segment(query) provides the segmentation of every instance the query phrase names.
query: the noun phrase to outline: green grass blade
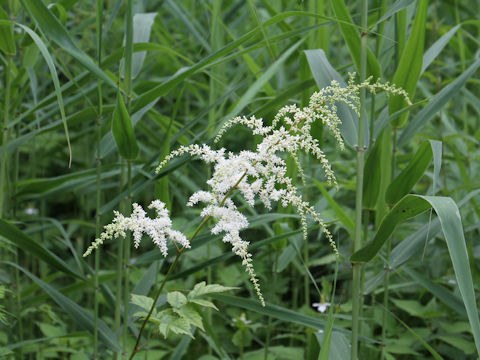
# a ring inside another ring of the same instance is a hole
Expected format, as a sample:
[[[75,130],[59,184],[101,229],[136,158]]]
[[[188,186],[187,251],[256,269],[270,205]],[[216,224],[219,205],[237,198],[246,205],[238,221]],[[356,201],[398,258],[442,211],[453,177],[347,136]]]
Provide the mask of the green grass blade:
[[[399,87],[403,88],[408,93],[411,100],[415,93],[418,80],[420,76],[422,66],[425,36],[426,18],[428,6],[428,1],[422,0],[419,3],[417,12],[413,26],[408,40],[399,62],[398,67],[393,78],[393,83]],[[391,95],[389,105],[389,113],[395,113],[407,105],[402,96]],[[407,112],[400,117],[392,121],[392,126],[396,128],[402,127],[405,123],[409,114]]]
[[[104,81],[112,87],[117,88],[115,82],[108,76],[93,62],[91,58],[77,47],[67,31],[54,15],[50,11],[45,5],[42,0],[21,0],[21,2],[35,20],[39,27],[43,32],[47,38],[57,43],[60,47],[74,58],[81,64],[100,79]]]
[[[24,251],[45,262],[54,268],[66,274],[77,278],[81,278],[78,274],[78,272],[71,269],[63,260],[46,248],[44,247],[13,225],[1,219],[0,220],[0,235],[10,241],[16,246]]]
[[[365,209],[374,210],[375,208],[378,197],[380,191],[381,175],[380,167],[381,155],[380,148],[381,142],[376,142],[374,146],[370,152],[367,158],[364,168],[364,173],[369,175],[365,177],[363,185],[363,206]]]
[[[328,202],[335,213],[339,220],[346,229],[353,235],[354,229],[354,223],[350,216],[345,213],[341,207],[330,195],[327,191],[322,183],[315,179],[312,179],[317,188],[322,192],[322,194]]]
[[[446,86],[437,94],[433,98],[426,107],[416,114],[402,133],[398,141],[398,147],[405,145],[442,107],[456,95],[457,95],[462,87],[470,77],[474,75],[476,71],[480,66],[480,57],[464,72],[452,82]]]
[[[139,150],[134,133],[132,122],[123,101],[122,95],[118,91],[117,98],[117,103],[116,108],[113,114],[112,123],[112,133],[121,156],[127,160],[135,160],[138,155]]]
[[[331,0],[330,3],[336,15],[338,24],[342,32],[344,40],[345,40],[358,73],[360,73],[360,35],[346,7],[344,0]],[[372,76],[376,79],[381,78],[381,69],[378,61],[371,51],[367,48],[367,77]]]
[[[16,47],[13,34],[13,22],[9,21],[8,14],[0,6],[0,49],[5,55],[10,56],[14,56],[16,53]]]
[[[38,278],[22,267],[16,264],[9,262],[5,262],[8,264],[19,269],[39,286],[81,327],[93,334],[94,330],[94,319],[92,314],[55,289],[55,288]],[[105,346],[114,351],[120,351],[121,349],[114,334],[106,324],[102,320],[98,320],[98,332],[101,340]]]
[[[58,103],[66,137],[69,154],[69,168],[72,161],[72,153],[69,136],[66,117],[64,107],[62,94],[58,77],[53,60],[46,46],[38,35],[32,30],[28,27],[22,24],[16,23],[16,25],[20,27],[29,34],[29,35],[33,40],[40,51],[46,62],[50,71],[52,78]]]
[[[422,74],[435,59],[444,48],[450,40],[455,34],[457,30],[462,26],[459,24],[454,27],[436,41],[424,54],[423,59],[421,72]]]
[[[480,325],[479,316],[476,304],[476,300],[472,276],[470,269],[470,263],[463,231],[462,223],[459,211],[457,206],[453,199],[449,198],[429,196],[422,197],[431,204],[439,218],[452,262],[457,282],[467,313],[472,330],[478,357],[480,354]]]
[[[385,197],[387,203],[393,205],[410,192],[410,191],[422,176],[428,167],[433,157],[432,147],[430,142],[424,142],[419,148],[410,162],[391,183],[387,189]]]
[[[414,0],[397,0],[381,18],[373,25],[370,27],[374,27],[379,24],[391,17],[391,16],[404,9],[408,7]]]

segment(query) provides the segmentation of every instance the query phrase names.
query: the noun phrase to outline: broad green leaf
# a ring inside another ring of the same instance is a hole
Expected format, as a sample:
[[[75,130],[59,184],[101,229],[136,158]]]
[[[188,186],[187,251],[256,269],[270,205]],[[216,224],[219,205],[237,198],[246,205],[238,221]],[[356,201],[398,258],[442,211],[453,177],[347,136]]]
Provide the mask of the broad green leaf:
[[[193,300],[189,300],[189,302],[194,303],[203,307],[207,307],[212,308],[218,311],[218,309],[213,302],[207,300],[201,299],[191,299]]]
[[[38,278],[22,267],[16,264],[7,261],[6,263],[19,269],[46,292],[76,323],[82,328],[94,334],[95,324],[93,315],[88,311],[74,302],[51,286]],[[108,348],[114,351],[120,351],[121,349],[119,344],[114,334],[106,324],[101,319],[97,319],[97,328],[100,341]]]
[[[149,297],[141,295],[135,294],[131,294],[131,299],[130,303],[136,305],[140,307],[148,312],[151,308],[153,304],[153,299]]]
[[[354,62],[358,73],[360,73],[360,55],[361,51],[360,46],[361,40],[360,35],[346,7],[344,0],[331,0],[330,2],[336,16],[338,24],[342,32],[344,40],[348,47],[351,56]],[[371,76],[375,79],[381,78],[381,70],[378,61],[371,51],[367,47],[367,77]]]
[[[112,133],[121,156],[125,159],[131,161],[137,158],[139,149],[136,141],[132,122],[126,108],[121,94],[118,91],[117,96],[117,103],[112,120]]]
[[[423,306],[419,301],[415,300],[391,299],[392,302],[399,308],[406,312],[410,315],[416,317],[424,319],[441,316],[443,312],[436,311],[436,312],[432,310],[431,302]],[[434,300],[434,298],[431,299]]]
[[[397,224],[402,222],[431,208],[436,212],[440,222],[447,245],[462,299],[465,306],[471,327],[478,353],[480,353],[480,323],[477,310],[469,259],[464,236],[462,224],[457,205],[451,198],[431,196],[407,195],[395,205],[389,213],[384,218],[373,240],[368,243],[361,249],[353,254],[350,259],[353,262],[369,262],[378,252],[387,239],[391,236]]]
[[[8,14],[0,6],[0,49],[5,55],[10,56],[14,56],[16,53],[16,47],[13,34],[13,22],[9,21]]]
[[[24,251],[45,262],[54,268],[59,270],[66,274],[77,278],[81,278],[76,271],[72,270],[63,260],[46,248],[31,238],[15,226],[1,219],[0,220],[0,235],[10,241],[16,246]]]
[[[205,285],[207,284],[203,281],[195,285],[193,289],[188,293],[188,298],[189,300],[205,295],[216,293],[225,292],[231,290],[236,289],[236,287],[226,287],[221,285],[215,284]]]
[[[183,306],[188,303],[187,297],[180,292],[178,291],[172,291],[174,292],[169,292],[167,295],[167,302],[174,308],[179,308]]]
[[[48,50],[46,46],[41,39],[33,30],[26,26],[18,23],[15,24],[20,27],[29,34],[29,35],[33,40],[40,51],[46,62],[48,66],[53,82],[63,124],[69,153],[69,166],[71,165],[72,159],[72,153],[65,112],[62,94],[58,77],[54,63]]]
[[[21,0],[22,5],[25,7],[48,39],[53,41],[91,72],[111,86],[117,89],[117,86],[113,80],[108,76],[93,62],[89,56],[79,49],[67,31],[54,15],[50,11],[45,5],[42,0]]]
[[[413,137],[444,105],[460,92],[460,88],[464,85],[469,78],[472,77],[480,66],[480,57],[464,72],[452,82],[446,86],[430,100],[427,106],[417,113],[409,123],[398,139],[398,146],[400,147],[404,145],[413,138]]]
[[[467,355],[471,355],[475,353],[475,348],[474,344],[470,341],[464,338],[464,337],[452,335],[448,334],[450,335],[444,336],[438,336],[437,338],[456,348],[460,350]]]
[[[377,141],[370,152],[367,158],[364,168],[364,174],[369,175],[364,177],[363,188],[363,208],[371,210],[374,210],[375,208],[380,190],[381,176],[381,142]]]
[[[385,197],[387,203],[393,205],[410,192],[410,191],[422,176],[428,167],[433,157],[432,146],[430,142],[424,142],[419,148],[413,158],[409,163],[391,183],[387,189]]]
[[[416,17],[408,40],[399,62],[398,67],[393,77],[393,82],[396,86],[404,89],[412,100],[413,98],[419,77],[421,72],[425,38],[425,26],[428,4],[428,0],[419,0]],[[402,96],[391,95],[389,105],[389,112],[392,114],[398,111],[407,105]],[[392,125],[395,129],[404,126],[408,116],[407,112],[398,118],[392,121]]]
[[[319,49],[314,50],[304,50],[305,54],[314,78],[317,84],[320,89],[329,86],[332,80],[337,81],[344,88],[346,85],[342,78],[329,62],[323,50]],[[342,122],[339,127],[343,137],[348,144],[355,146],[358,142],[358,124],[359,120],[357,115],[350,107],[343,103],[337,103],[337,113]],[[368,124],[365,125],[365,138],[364,143],[369,144],[368,128]]]
[[[172,308],[174,312],[179,315],[193,325],[199,328],[204,331],[205,331],[201,315],[196,311],[192,304],[187,304],[187,305],[176,308]]]

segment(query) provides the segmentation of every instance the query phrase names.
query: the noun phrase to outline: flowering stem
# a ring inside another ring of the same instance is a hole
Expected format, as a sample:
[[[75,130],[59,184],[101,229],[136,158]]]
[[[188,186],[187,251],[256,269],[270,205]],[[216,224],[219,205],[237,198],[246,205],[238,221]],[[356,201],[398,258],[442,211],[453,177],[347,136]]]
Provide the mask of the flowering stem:
[[[357,168],[356,191],[356,202],[355,206],[356,214],[354,241],[354,252],[360,250],[362,239],[362,210],[364,158],[364,139],[365,121],[365,102],[366,90],[363,86],[360,90],[360,116],[358,130]],[[352,337],[351,360],[358,360],[359,317],[361,300],[361,272],[362,268],[361,264],[353,264],[353,288],[352,311]],[[361,25],[362,29],[361,40],[360,69],[360,82],[362,83],[366,78],[367,42],[367,34],[368,4],[367,0],[362,0],[361,17]]]
[[[183,247],[177,250],[177,254],[173,262],[170,266],[156,294],[152,305],[140,328],[139,333],[137,337],[135,345],[129,358],[131,360],[140,349],[139,345],[140,341],[142,335],[146,325],[151,316],[156,305],[160,295],[169,277],[176,265],[185,248]],[[247,174],[247,172],[245,172],[236,183],[235,185],[231,187],[222,200],[219,206],[223,206],[228,197],[231,195],[234,190]],[[201,222],[196,229],[190,239],[190,243],[194,240],[211,216],[208,215],[203,218]],[[127,308],[127,301],[125,305]]]

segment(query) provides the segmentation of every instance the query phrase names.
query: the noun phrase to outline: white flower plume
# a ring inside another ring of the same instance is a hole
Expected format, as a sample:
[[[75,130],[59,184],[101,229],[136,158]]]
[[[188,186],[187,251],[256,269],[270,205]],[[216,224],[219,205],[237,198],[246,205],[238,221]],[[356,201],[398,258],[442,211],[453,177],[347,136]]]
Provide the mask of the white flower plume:
[[[100,237],[95,240],[86,251],[83,256],[86,257],[95,249],[102,245],[105,240],[114,239],[126,236],[126,231],[130,231],[133,233],[134,245],[137,249],[144,233],[150,237],[155,245],[158,246],[163,256],[167,257],[167,238],[174,242],[178,243],[185,248],[190,248],[190,244],[188,240],[182,233],[171,228],[172,223],[164,203],[159,200],[155,200],[147,207],[156,211],[156,218],[149,218],[143,208],[135,202],[133,205],[133,211],[130,217],[126,217],[117,211],[114,211],[115,217],[112,222],[104,227],[104,232],[101,233]]]

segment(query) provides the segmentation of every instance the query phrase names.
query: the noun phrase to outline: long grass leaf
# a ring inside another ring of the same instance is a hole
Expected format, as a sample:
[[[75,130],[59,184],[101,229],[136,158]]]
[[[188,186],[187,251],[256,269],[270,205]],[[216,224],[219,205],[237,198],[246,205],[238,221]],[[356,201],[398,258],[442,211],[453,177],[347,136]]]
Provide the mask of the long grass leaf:
[[[425,27],[428,4],[428,0],[420,0],[418,6],[416,17],[406,45],[399,62],[398,67],[393,78],[393,83],[399,87],[403,88],[408,94],[411,99],[413,98],[421,72],[422,66],[425,37]],[[389,108],[390,113],[395,113],[407,105],[405,101],[401,96],[394,95],[390,97]],[[409,113],[405,113],[400,117],[392,121],[392,126],[396,128],[402,127],[405,123]]]

